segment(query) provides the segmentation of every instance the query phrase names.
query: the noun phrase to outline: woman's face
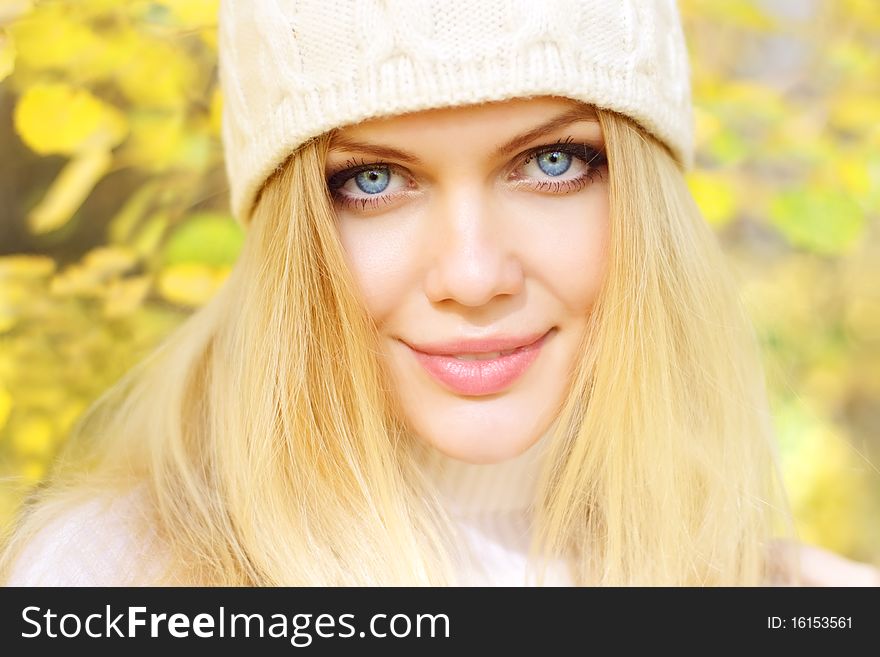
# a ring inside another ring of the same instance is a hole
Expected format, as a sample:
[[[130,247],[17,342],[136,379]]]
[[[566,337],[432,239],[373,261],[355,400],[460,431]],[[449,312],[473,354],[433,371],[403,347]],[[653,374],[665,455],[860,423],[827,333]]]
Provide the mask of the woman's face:
[[[608,193],[602,134],[594,112],[581,103],[549,97],[427,111],[369,121],[337,131],[325,164],[346,257],[381,336],[381,343],[402,408],[415,434],[449,456],[473,463],[492,463],[515,457],[530,447],[549,428],[567,392],[571,369],[604,274],[608,236]]]

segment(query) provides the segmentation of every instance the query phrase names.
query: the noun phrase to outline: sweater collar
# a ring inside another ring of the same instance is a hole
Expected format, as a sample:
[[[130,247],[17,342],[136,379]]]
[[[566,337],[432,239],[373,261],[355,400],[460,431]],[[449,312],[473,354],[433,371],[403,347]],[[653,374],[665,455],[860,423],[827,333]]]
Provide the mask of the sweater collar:
[[[519,455],[501,462],[489,464],[472,464],[448,456],[434,448],[430,448],[423,465],[425,474],[434,485],[441,501],[453,515],[474,515],[487,513],[528,512],[535,499],[539,475],[550,439],[552,426],[531,446]]]

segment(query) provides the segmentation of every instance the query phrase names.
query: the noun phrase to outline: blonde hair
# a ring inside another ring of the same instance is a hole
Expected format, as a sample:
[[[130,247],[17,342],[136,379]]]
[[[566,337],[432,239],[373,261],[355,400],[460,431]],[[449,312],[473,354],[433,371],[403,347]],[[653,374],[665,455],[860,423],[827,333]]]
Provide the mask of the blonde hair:
[[[452,526],[417,465],[426,447],[409,434],[381,358],[378,336],[346,265],[323,175],[328,134],[303,145],[264,185],[237,265],[218,294],[91,407],[74,430],[48,481],[30,497],[0,559],[0,578],[40,529],[72,506],[96,494],[117,494],[140,483],[150,512],[143,520],[155,528],[169,567],[161,577],[133,577],[129,583],[186,583],[210,585],[454,585],[457,550]],[[541,484],[532,556],[569,558],[578,585],[759,585],[767,576],[765,553],[776,515],[787,518],[775,460],[766,394],[755,341],[714,236],[701,218],[670,152],[626,117],[599,111],[609,162],[611,234],[608,270],[552,441]]]

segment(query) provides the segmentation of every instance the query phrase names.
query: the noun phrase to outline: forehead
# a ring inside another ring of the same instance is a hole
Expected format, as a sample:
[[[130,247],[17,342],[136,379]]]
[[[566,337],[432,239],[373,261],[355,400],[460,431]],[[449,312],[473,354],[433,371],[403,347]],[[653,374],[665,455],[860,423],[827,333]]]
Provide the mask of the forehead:
[[[331,144],[349,141],[365,142],[393,137],[406,141],[421,141],[433,135],[447,136],[457,132],[481,140],[496,136],[502,138],[520,130],[525,130],[563,115],[574,120],[598,120],[594,109],[580,102],[564,98],[546,96],[488,103],[433,109],[374,119],[337,129]]]

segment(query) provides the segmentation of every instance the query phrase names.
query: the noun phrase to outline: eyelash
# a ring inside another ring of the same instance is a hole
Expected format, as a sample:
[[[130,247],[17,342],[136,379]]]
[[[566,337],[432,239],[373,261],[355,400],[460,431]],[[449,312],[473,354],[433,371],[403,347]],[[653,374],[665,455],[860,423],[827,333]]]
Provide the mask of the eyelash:
[[[514,170],[519,169],[543,154],[554,152],[562,152],[582,161],[587,167],[586,171],[576,178],[562,181],[545,180],[536,184],[530,179],[515,179],[516,187],[522,186],[542,193],[565,194],[579,191],[602,176],[607,160],[604,152],[585,143],[575,143],[571,137],[555,143],[536,147],[522,154]],[[340,190],[343,185],[361,172],[379,167],[386,167],[393,173],[403,174],[403,169],[385,162],[350,159],[338,170],[329,174],[327,178],[327,187],[333,200],[343,208],[365,211],[389,204],[396,199],[406,194],[411,190],[403,190],[386,194],[379,194],[356,197],[348,196]]]

